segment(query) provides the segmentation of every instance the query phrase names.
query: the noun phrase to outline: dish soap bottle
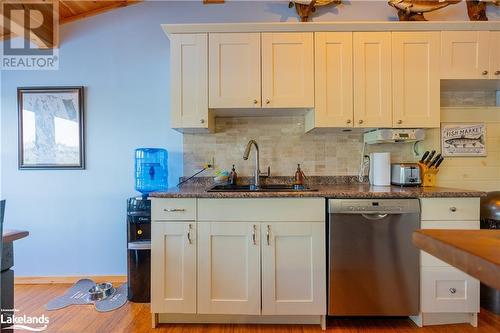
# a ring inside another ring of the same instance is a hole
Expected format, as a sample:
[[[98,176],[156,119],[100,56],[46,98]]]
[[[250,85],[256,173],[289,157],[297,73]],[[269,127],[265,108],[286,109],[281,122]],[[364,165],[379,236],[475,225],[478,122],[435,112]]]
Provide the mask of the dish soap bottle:
[[[235,166],[233,165],[232,164],[232,169],[229,176],[229,184],[232,185],[236,185],[237,181],[237,174],[235,170]]]
[[[303,171],[301,170],[300,165],[301,164],[298,164],[297,169],[295,174],[295,178],[294,185],[297,186],[302,186],[304,185],[304,181],[305,175]]]

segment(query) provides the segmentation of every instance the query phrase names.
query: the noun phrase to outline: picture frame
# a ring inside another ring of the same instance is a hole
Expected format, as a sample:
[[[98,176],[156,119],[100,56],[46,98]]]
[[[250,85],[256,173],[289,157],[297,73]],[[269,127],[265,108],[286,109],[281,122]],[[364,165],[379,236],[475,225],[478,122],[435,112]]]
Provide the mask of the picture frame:
[[[21,87],[17,88],[18,106],[18,169],[85,169],[84,96],[84,86],[63,86],[61,87]]]
[[[443,123],[441,127],[441,143],[443,156],[448,157],[482,157],[487,156],[486,141],[486,125],[483,123]]]

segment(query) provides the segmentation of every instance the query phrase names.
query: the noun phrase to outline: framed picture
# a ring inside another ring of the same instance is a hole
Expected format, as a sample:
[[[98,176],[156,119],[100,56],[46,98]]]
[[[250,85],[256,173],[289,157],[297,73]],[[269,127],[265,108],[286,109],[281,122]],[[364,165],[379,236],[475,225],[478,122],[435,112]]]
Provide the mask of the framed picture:
[[[449,123],[447,124],[442,124],[441,131],[441,139],[443,156],[451,157],[458,156],[464,157],[471,156],[487,156],[486,145],[486,127],[484,123],[462,124],[457,124]]]
[[[84,87],[24,87],[18,89],[18,110],[19,142],[18,161],[19,169],[85,169],[84,114]]]

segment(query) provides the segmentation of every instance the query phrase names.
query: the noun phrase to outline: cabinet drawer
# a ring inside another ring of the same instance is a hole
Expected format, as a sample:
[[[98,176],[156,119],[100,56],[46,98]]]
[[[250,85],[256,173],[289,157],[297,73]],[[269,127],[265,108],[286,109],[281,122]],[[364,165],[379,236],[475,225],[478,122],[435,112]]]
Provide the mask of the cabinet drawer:
[[[172,199],[152,198],[152,220],[154,221],[177,220],[175,221],[190,220],[194,221],[196,218],[196,199]]]
[[[479,281],[460,271],[451,267],[423,267],[421,273],[421,312],[479,312]]]
[[[480,214],[480,198],[423,198],[421,201],[421,206],[422,210],[421,217],[422,220],[479,220]]]

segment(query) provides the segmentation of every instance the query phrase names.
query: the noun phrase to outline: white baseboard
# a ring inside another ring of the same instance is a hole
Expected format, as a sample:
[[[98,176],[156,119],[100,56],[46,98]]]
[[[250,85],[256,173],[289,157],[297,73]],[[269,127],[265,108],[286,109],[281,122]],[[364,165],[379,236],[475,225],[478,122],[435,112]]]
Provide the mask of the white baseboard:
[[[91,279],[96,282],[104,282],[119,283],[123,283],[127,281],[127,275],[96,275],[92,276],[21,276],[15,277],[14,282],[17,285],[49,284],[75,284],[78,280],[86,278]]]

